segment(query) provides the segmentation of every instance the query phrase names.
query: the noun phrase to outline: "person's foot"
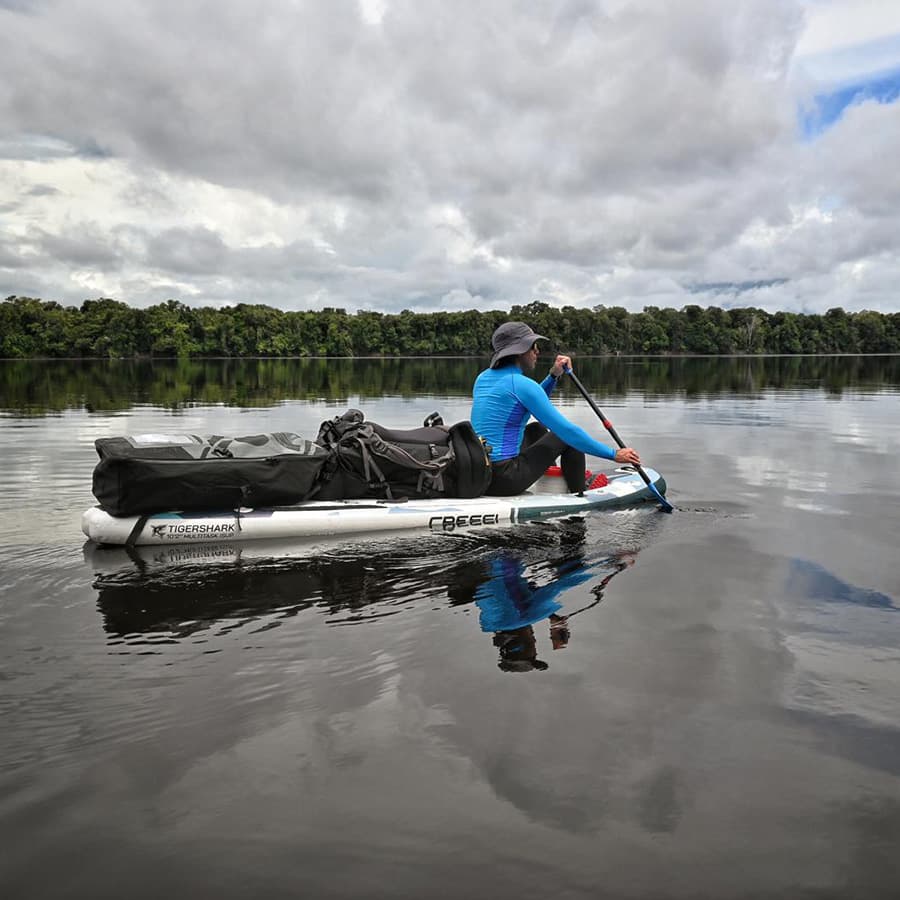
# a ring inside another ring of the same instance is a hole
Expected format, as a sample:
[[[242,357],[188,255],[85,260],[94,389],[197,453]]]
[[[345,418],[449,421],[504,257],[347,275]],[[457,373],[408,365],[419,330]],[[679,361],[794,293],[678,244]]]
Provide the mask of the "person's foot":
[[[578,496],[582,496],[585,491],[599,488],[608,485],[608,477],[603,473],[594,473],[587,469],[585,472],[584,486],[579,489],[570,491]]]
[[[592,490],[606,486],[609,482],[607,476],[603,473],[596,473],[596,474],[588,472],[586,475],[584,490]]]

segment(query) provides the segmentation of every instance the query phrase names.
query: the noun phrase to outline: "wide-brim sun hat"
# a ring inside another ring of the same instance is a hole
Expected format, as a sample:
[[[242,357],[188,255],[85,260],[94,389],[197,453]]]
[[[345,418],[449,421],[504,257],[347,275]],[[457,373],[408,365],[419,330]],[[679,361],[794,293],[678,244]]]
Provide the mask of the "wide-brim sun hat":
[[[500,361],[508,357],[520,355],[530,349],[537,340],[549,340],[547,337],[536,333],[526,324],[522,322],[506,322],[498,327],[494,332],[491,339],[492,347],[495,351],[491,360],[491,368],[496,367]]]

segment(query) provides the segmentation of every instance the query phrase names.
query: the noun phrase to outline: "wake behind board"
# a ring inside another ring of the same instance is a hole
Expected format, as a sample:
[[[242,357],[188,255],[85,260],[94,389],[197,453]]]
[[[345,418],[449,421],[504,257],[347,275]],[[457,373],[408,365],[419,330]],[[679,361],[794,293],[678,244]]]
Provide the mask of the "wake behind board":
[[[311,501],[292,506],[196,513],[162,512],[145,516],[113,517],[98,507],[89,508],[82,516],[82,530],[89,539],[99,544],[140,546],[264,540],[401,531],[447,532],[498,526],[597,509],[613,509],[655,499],[636,471],[623,469],[610,476],[605,486],[585,491],[582,495],[556,493],[530,492],[511,497],[480,497],[472,499],[439,498],[427,500],[393,501],[365,500]],[[644,469],[651,481],[662,494],[667,485],[660,474],[651,469]]]

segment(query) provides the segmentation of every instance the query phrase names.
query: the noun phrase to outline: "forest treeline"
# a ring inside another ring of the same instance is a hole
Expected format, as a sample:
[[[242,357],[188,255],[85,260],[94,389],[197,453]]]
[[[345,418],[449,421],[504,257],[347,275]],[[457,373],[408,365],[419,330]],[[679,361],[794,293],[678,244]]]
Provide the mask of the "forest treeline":
[[[633,314],[620,307],[556,308],[540,301],[514,307],[509,311],[479,311],[418,313],[407,310],[396,314],[362,311],[352,314],[331,307],[318,311],[284,311],[261,304],[240,304],[224,308],[192,307],[174,299],[146,308],[136,308],[112,299],[86,300],[79,308],[33,298],[12,296],[0,303],[0,358],[260,357],[311,356],[361,357],[478,355],[489,353],[491,332],[505,319],[522,319],[550,339],[551,348],[586,355],[625,354],[711,354],[900,353],[900,313],[846,312],[839,307],[822,314],[771,313],[755,308],[726,309],[689,305],[681,309],[647,307]]]

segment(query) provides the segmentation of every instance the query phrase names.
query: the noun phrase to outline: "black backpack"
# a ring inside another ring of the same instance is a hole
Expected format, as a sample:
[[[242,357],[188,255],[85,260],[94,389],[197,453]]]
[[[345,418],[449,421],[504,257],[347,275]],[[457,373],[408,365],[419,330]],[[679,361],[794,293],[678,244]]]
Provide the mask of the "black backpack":
[[[425,427],[408,430],[389,429],[376,423],[366,421],[361,411],[351,409],[342,415],[321,424],[316,443],[332,454],[320,474],[319,486],[312,497],[317,500],[371,498],[394,500],[430,498],[444,496],[465,498],[481,496],[490,484],[491,474],[489,450],[467,420],[446,428],[437,415],[430,416]]]

